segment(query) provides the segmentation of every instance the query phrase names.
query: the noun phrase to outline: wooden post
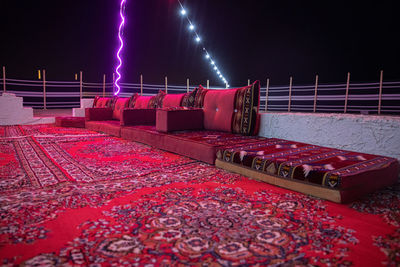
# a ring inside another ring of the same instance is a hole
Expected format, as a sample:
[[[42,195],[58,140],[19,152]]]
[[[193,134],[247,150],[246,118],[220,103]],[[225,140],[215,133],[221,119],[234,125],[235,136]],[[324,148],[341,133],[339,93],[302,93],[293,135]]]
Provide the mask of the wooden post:
[[[347,78],[346,91],[345,96],[345,100],[344,113],[348,112],[347,111],[348,98],[349,88],[350,76],[350,72],[348,72]]]
[[[103,97],[105,97],[105,90],[106,78],[106,74],[103,74]]]
[[[3,68],[3,91],[6,92],[6,77],[5,66],[3,66],[2,70]]]
[[[380,79],[379,92],[378,107],[378,115],[382,114],[381,113],[381,104],[382,96],[383,80],[383,70],[381,70],[380,73]]]
[[[115,89],[115,74],[114,72],[112,76],[113,88],[112,86],[113,94],[112,94],[114,97]]]
[[[165,78],[165,93],[168,93],[168,80],[166,75]]]
[[[289,96],[288,107],[288,112],[292,111],[291,110],[291,103],[292,87],[292,76],[290,76],[289,92]]]
[[[82,71],[80,71],[80,103],[82,103],[83,89],[83,79],[82,75],[83,75]],[[81,107],[82,109],[82,106]]]
[[[143,76],[141,73],[140,78],[140,94],[142,97],[143,93]]]
[[[316,75],[315,82],[315,88],[314,97],[313,112],[315,113],[316,111],[317,97],[318,81],[318,75]]]
[[[189,91],[189,78],[187,78],[187,94]]]
[[[268,110],[268,103],[269,87],[269,77],[267,80],[266,90],[266,94],[265,107],[265,112],[269,111]]]
[[[248,87],[250,84],[250,79],[248,79]]]
[[[209,80],[207,80],[207,89],[209,89]]]
[[[46,104],[46,72],[44,68],[43,71],[43,107],[45,111],[47,109]]]

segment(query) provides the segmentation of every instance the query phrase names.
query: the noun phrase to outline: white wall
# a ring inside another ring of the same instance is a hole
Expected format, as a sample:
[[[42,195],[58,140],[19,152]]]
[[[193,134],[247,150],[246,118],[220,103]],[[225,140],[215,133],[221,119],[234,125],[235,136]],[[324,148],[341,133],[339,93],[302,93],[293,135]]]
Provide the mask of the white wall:
[[[347,150],[373,154],[393,157],[400,160],[400,117],[392,116],[359,115],[345,114],[327,114],[270,112],[272,113],[261,113],[260,136],[271,137],[296,141]]]

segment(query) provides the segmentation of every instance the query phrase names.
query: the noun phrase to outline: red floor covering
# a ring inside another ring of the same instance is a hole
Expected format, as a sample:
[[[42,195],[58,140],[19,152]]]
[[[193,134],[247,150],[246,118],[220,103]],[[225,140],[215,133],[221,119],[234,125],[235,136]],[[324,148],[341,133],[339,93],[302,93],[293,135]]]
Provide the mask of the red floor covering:
[[[252,180],[188,158],[155,149],[145,145],[81,129],[55,127],[48,125],[8,126],[0,128],[0,263],[4,266],[22,265],[27,266],[122,266],[142,266],[149,263],[155,266],[198,265],[204,266],[267,265],[395,266],[400,265],[400,184],[387,188],[349,205],[340,205]]]

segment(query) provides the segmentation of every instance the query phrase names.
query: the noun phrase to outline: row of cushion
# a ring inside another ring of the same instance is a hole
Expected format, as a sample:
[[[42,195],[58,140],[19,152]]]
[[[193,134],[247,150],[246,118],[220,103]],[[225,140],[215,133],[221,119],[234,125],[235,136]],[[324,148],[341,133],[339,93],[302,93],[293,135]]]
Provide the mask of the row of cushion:
[[[112,98],[102,97],[96,96],[93,103],[93,108],[104,108],[108,107],[113,109],[117,106],[121,106],[128,108],[153,108],[172,107],[176,107],[180,106],[185,107],[195,107],[195,99],[196,93],[198,90],[197,88],[191,92],[179,94],[167,94],[163,91],[160,90],[158,94],[153,96],[142,96],[137,93],[134,94],[130,97],[125,98],[116,96]]]
[[[168,94],[160,90],[158,94],[153,96],[141,96],[136,93],[130,97],[126,98],[117,97],[111,98],[106,98],[96,97],[93,103],[93,107],[98,108],[111,108],[113,111],[113,119],[117,120],[121,120],[122,116],[122,112],[125,108],[144,109],[179,107],[188,107],[203,108],[204,114],[204,129],[236,133],[244,135],[253,135],[257,133],[258,115],[260,88],[258,80],[251,85],[239,88],[219,90],[211,89],[204,89],[201,85],[191,92],[179,94]]]

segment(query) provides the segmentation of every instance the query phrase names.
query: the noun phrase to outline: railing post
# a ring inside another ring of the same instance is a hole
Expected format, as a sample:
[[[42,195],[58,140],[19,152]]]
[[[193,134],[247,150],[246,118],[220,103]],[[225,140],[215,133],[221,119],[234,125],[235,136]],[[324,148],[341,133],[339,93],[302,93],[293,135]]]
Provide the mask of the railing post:
[[[350,76],[350,72],[348,72],[347,79],[346,87],[345,100],[344,113],[348,112],[347,111],[348,98],[349,88]]]
[[[82,103],[83,88],[83,79],[82,75],[83,75],[82,71],[80,71],[80,103]],[[82,106],[81,107],[82,109]]]
[[[46,71],[47,70],[43,69],[43,107],[45,111],[47,109],[46,104]]]
[[[166,75],[165,78],[165,93],[168,93],[168,80]]]
[[[189,78],[187,78],[187,94],[189,91]]]
[[[268,103],[269,87],[269,78],[267,78],[266,93],[265,108],[265,112],[269,111],[268,110]]]
[[[207,89],[209,89],[209,80],[207,80]]]
[[[113,94],[112,93],[113,97],[115,93],[115,73],[113,73],[112,76],[113,88],[112,86]]]
[[[291,110],[291,104],[292,88],[292,76],[290,76],[289,92],[289,96],[288,107],[288,112],[292,111]]]
[[[315,87],[314,98],[313,111],[315,114],[316,110],[317,98],[318,82],[318,75],[317,73],[315,80]]]
[[[6,74],[5,67],[4,65],[2,69],[3,71],[3,91],[5,94],[6,90]]]
[[[103,97],[105,97],[105,93],[106,79],[106,74],[103,74]]]
[[[140,78],[140,94],[142,97],[143,93],[143,76],[141,73]]]
[[[378,115],[382,114],[381,113],[381,105],[382,95],[383,79],[383,70],[381,70],[380,73],[380,79],[379,92],[378,107]]]

